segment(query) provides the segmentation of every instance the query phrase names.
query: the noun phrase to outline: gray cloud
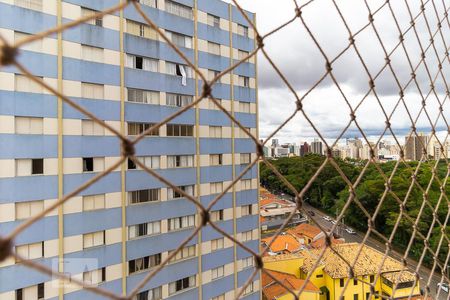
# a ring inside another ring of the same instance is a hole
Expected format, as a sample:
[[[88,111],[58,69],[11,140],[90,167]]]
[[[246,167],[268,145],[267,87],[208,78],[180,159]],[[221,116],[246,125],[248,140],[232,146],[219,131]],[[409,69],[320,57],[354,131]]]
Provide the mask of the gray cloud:
[[[408,111],[414,120],[420,111],[422,99],[420,91],[427,100],[427,109],[434,123],[438,113],[438,102],[433,94],[427,96],[430,91],[430,73],[435,81],[435,89],[440,101],[443,101],[446,89],[444,82],[438,72],[439,63],[436,53],[441,59],[445,58],[445,48],[442,37],[446,45],[450,44],[450,27],[443,25],[441,34],[434,35],[435,47],[428,47],[430,37],[424,17],[417,17],[415,28],[426,54],[427,69],[423,65],[416,69],[421,59],[421,49],[413,29],[407,31],[404,42],[406,53],[402,46],[398,46],[399,34],[396,24],[386,4],[375,16],[374,25],[383,43],[383,49],[374,30],[370,27],[360,32],[355,38],[357,48],[369,71],[375,79],[375,90],[379,98],[378,100],[371,93],[357,111],[357,120],[366,132],[371,135],[381,134],[385,124],[385,118],[378,104],[379,100],[389,115],[400,98],[397,80],[404,90],[406,109],[402,103],[396,110],[391,121],[393,128],[400,134],[404,134],[412,127]],[[326,73],[325,59],[300,20],[296,19],[293,23],[265,39],[265,49],[301,97]],[[260,132],[262,137],[267,136],[281,124],[295,109],[295,99],[265,58],[259,53],[259,64]],[[341,132],[349,120],[350,110],[333,81],[328,76],[304,100],[305,111],[322,134],[327,137],[334,137]],[[331,2],[315,0],[301,11],[307,25],[329,59],[333,59],[347,47],[349,34],[336,9]],[[355,107],[369,90],[369,78],[354,49],[350,48],[332,63],[333,74],[351,105]],[[247,0],[238,1],[244,8],[257,13],[258,28],[262,34],[269,32],[294,16],[295,7],[293,1]],[[338,4],[350,30],[355,33],[368,23],[368,11],[363,1],[340,1]],[[318,136],[300,113],[277,136],[288,139]],[[402,33],[410,27],[410,16],[404,1],[391,2]],[[431,6],[426,12],[432,34],[436,31],[437,18]],[[423,111],[417,121],[417,127],[421,127],[424,131],[429,131],[431,126]],[[420,9],[419,3],[408,1],[412,16],[418,15]],[[396,49],[390,56],[391,65],[396,77],[394,77],[390,68],[381,69],[385,64],[386,52],[390,53]],[[370,1],[371,11],[375,10],[386,1],[376,0]],[[442,63],[444,77],[449,75],[450,69],[448,60]],[[355,126],[348,129],[346,136],[358,135]],[[411,81],[411,68],[415,69],[416,78],[418,85]],[[438,128],[446,128],[446,124],[441,120]],[[444,114],[449,112],[449,106],[444,104]],[[442,19],[443,8],[437,7]]]

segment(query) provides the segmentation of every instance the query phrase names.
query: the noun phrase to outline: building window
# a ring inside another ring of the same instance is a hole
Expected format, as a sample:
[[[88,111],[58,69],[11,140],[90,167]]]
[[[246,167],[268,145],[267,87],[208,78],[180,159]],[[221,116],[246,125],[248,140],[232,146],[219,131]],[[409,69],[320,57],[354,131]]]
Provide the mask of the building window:
[[[251,282],[244,290],[243,294],[241,295],[246,295],[252,293],[254,291],[254,287],[253,286],[254,282]]]
[[[214,15],[208,14],[207,15],[207,24],[210,26],[217,27],[215,28],[220,28],[220,17]]]
[[[95,135],[98,136],[104,135],[105,129],[105,127],[92,120],[81,120],[82,124],[82,135],[89,136]]]
[[[20,92],[38,93],[42,93],[43,91],[43,87],[39,84],[35,82],[31,79],[24,75],[16,74],[15,75],[15,91]],[[37,78],[42,80],[42,76]]]
[[[135,158],[137,159],[137,160],[148,168],[153,169],[159,169],[160,167],[160,156],[140,156]],[[128,159],[128,170],[131,170],[136,169],[140,170],[143,169],[134,162],[134,161],[129,158]]]
[[[225,294],[222,294],[211,298],[211,300],[225,300]]]
[[[41,117],[17,117],[16,115],[15,120],[15,133],[18,134],[43,134],[43,120],[45,120]]]
[[[161,231],[161,222],[159,221],[155,221],[153,222],[145,223],[134,225],[129,226],[129,239],[132,239],[144,236],[148,236],[156,234],[159,234]]]
[[[356,285],[358,285],[358,281],[355,277],[353,280],[353,284]]]
[[[127,88],[127,101],[132,102],[149,104],[153,104],[158,105],[160,102],[160,92],[154,91],[137,89],[131,88]]]
[[[183,107],[187,106],[193,102],[193,96],[189,95],[175,94],[170,93],[166,93],[166,105],[170,106]]]
[[[40,175],[44,173],[44,160],[42,159],[16,159],[16,176],[25,176],[36,175]]]
[[[103,63],[104,59],[104,49],[102,48],[86,45],[81,45],[81,57],[83,60],[101,63]]]
[[[104,170],[104,164],[105,162],[104,157],[84,157],[83,159],[82,157],[83,172],[99,172]]]
[[[224,219],[224,211],[222,208],[221,210],[211,211],[210,214],[210,219],[212,222],[223,221]]]
[[[96,18],[86,21],[87,24],[89,24],[102,27],[103,25],[103,21],[102,17],[96,17]],[[91,9],[81,7],[82,13],[82,17],[89,16],[90,16],[99,12],[96,11]]]
[[[104,85],[100,84],[87,83],[83,82],[81,84],[81,94],[82,98],[93,99],[104,99]]]
[[[176,254],[169,262],[174,262],[182,260],[193,257],[196,255],[196,246],[194,245],[190,245],[192,246],[187,246],[185,247]],[[172,250],[167,253],[170,255],[176,250]]]
[[[95,195],[83,196],[82,201],[83,199],[83,211],[90,211],[94,210],[103,209],[105,208],[105,194],[99,194]]]
[[[341,277],[339,281],[340,283],[339,282],[340,287],[344,287],[344,279],[342,278]]]
[[[162,287],[159,287],[149,290],[138,293],[134,299],[132,300],[158,300],[162,299]]]
[[[219,266],[219,267],[212,269],[211,270],[211,278],[212,280],[220,278],[224,276],[224,266]]]
[[[158,64],[159,64],[157,59],[150,58],[146,57],[127,54],[126,57],[126,67],[134,69],[136,69],[154,72],[158,72],[159,69]]]
[[[208,108],[211,110],[220,110],[220,108],[213,100],[208,98]],[[216,98],[215,100],[220,104],[222,104],[222,100]]]
[[[168,231],[172,231],[181,229],[186,228],[194,227],[195,225],[195,215],[190,215],[188,216],[178,217],[169,219],[168,222]]]
[[[158,34],[154,29],[149,26],[145,24],[129,20],[126,20],[126,33],[136,36],[142,37],[150,39],[157,40],[158,38]]]
[[[44,201],[42,200],[37,200],[39,201],[18,202],[15,203],[15,216],[16,220],[21,220],[26,219],[39,213],[43,211],[44,209]]]
[[[323,278],[323,274],[318,274],[317,273],[316,278]]]
[[[254,260],[252,256],[242,259],[242,268],[245,269],[253,266],[254,264]]]
[[[167,124],[167,136],[193,136],[193,125],[172,124],[171,124]]]
[[[178,64],[179,63],[166,62],[166,73],[170,75],[179,76],[181,76],[185,78],[191,78],[193,77],[193,73],[191,67],[186,65]]]
[[[105,244],[105,231],[97,231],[99,232],[95,232],[86,234],[83,235],[83,247],[84,249],[89,248],[100,246]]]
[[[45,299],[45,287],[44,283],[40,283],[40,284],[32,286],[25,288],[17,289],[15,292],[16,296],[15,300],[21,300],[36,299],[41,300]]]
[[[131,274],[145,270],[156,266],[160,264],[161,262],[161,253],[157,253],[159,254],[156,254],[140,258],[132,260],[129,261],[129,274]]]
[[[135,204],[148,202],[152,202],[159,201],[160,199],[160,189],[144,189],[146,190],[142,190],[132,191],[128,193],[128,199],[130,204]]]
[[[128,127],[128,135],[138,135],[142,133],[156,124],[152,123],[142,123],[128,122],[127,129]],[[159,128],[146,133],[147,136],[159,136]]]
[[[239,35],[246,37],[248,37],[248,27],[240,24],[238,24],[237,27],[237,31]]]
[[[209,137],[212,138],[222,138],[222,126],[209,126]]]
[[[242,179],[241,182],[241,190],[248,190],[252,189],[251,183],[252,183],[251,181],[253,180],[249,179]]]
[[[196,278],[194,274],[193,276],[183,278],[174,282],[169,283],[169,295],[171,295],[181,291],[195,286],[196,282]]]
[[[253,239],[252,234],[252,230],[248,230],[250,231],[245,231],[241,233],[241,238],[242,242],[252,241],[251,240]]]
[[[39,39],[37,40],[26,44],[20,47],[21,50],[25,50],[37,52],[42,52],[43,46],[42,48],[43,43],[43,39]],[[33,35],[30,34],[16,31],[14,33],[14,40],[16,43],[21,40],[28,38]]]
[[[223,182],[214,182],[210,183],[210,194],[218,194],[223,192]]]
[[[249,164],[251,160],[251,154],[249,153],[241,153],[240,156],[240,164]]]
[[[224,238],[217,238],[219,239],[215,239],[211,240],[211,251],[216,251],[224,248]]]
[[[144,5],[151,6],[149,7],[157,8],[157,0],[138,0],[138,2]],[[154,298],[150,298],[148,299],[152,299]]]
[[[250,78],[246,76],[244,76],[238,75],[238,85],[242,87],[249,87],[250,85]]]
[[[171,188],[168,188],[167,194],[168,192],[168,200],[183,198],[185,197],[182,194]],[[185,193],[191,196],[194,196],[194,191],[195,185],[188,185],[184,186],[179,186],[177,187]]]
[[[221,158],[223,158],[222,154],[210,154],[210,165],[215,166],[222,165],[223,163],[223,159]]]
[[[193,167],[194,165],[194,156],[192,155],[170,155],[168,156],[167,157],[167,168],[171,168],[188,167]]]
[[[209,42],[208,40],[208,52],[215,55],[220,55],[220,44],[212,42]]]
[[[370,283],[373,283],[375,279],[375,276],[374,275],[370,275]]]
[[[242,50],[238,50],[238,59],[240,60],[244,60],[249,54],[249,52],[247,51]]]
[[[207,80],[211,81],[218,76],[219,76],[220,72],[221,71],[213,70],[209,69],[208,72],[207,76]],[[221,77],[215,82],[220,83],[222,78],[222,77]]]
[[[83,282],[92,285],[98,285],[98,284],[106,281],[106,268],[105,267],[91,271],[83,272]]]
[[[242,218],[244,216],[252,215],[252,206],[251,204],[249,205],[245,205],[241,206],[241,214]]]
[[[43,0],[14,0],[14,5],[17,6],[37,11],[42,11],[43,9]]]
[[[165,9],[168,13],[176,15],[185,18],[189,19],[193,19],[193,12],[191,7],[184,5],[169,0],[165,0]]]
[[[34,243],[24,245],[16,246],[16,251],[17,255],[24,259],[31,260],[40,258],[44,257],[44,241],[40,242]],[[16,262],[20,262],[20,260],[16,260]]]
[[[243,129],[239,127],[239,138],[250,138],[250,137]],[[244,106],[242,108],[247,110],[247,108],[249,113],[250,111],[250,105],[248,102],[246,106],[244,102]],[[245,127],[246,130],[250,133],[251,133],[251,128],[249,127]]]
[[[179,47],[192,48],[192,37],[174,32],[166,31],[166,35],[170,41],[174,44]]]
[[[242,113],[250,113],[250,103],[246,102],[239,102],[239,111]]]
[[[359,294],[355,294],[353,295],[354,297],[353,298],[354,300],[358,300],[359,298]]]

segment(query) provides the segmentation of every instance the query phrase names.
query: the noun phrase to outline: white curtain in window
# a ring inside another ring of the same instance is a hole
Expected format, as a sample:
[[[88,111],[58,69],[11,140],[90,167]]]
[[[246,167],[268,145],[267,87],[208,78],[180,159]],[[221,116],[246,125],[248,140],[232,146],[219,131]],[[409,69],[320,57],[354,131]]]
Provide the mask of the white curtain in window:
[[[166,73],[170,75],[176,75],[176,64],[168,62],[166,62]]]
[[[182,81],[181,82],[183,86],[186,86],[187,84],[187,76],[184,66],[181,65],[179,66],[182,77]]]
[[[130,68],[134,68],[135,67],[134,60],[135,62],[135,57],[131,55],[127,54],[126,57],[126,67]]]

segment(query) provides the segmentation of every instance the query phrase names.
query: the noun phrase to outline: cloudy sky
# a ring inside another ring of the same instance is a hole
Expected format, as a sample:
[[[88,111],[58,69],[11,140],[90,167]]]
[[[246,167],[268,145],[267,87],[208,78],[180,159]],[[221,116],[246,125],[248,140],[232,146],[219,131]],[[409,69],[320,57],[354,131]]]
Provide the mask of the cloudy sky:
[[[266,38],[264,42],[267,53],[291,83],[298,97],[303,98],[304,111],[322,135],[328,139],[333,139],[342,132],[350,120],[350,105],[356,109],[356,118],[365,133],[374,138],[378,138],[384,129],[386,119],[384,113],[392,117],[390,121],[395,132],[400,136],[408,133],[414,120],[421,131],[430,132],[432,122],[441,130],[446,129],[446,122],[442,116],[438,117],[439,100],[443,105],[443,116],[450,116],[450,100],[445,100],[445,84],[442,76],[438,71],[439,59],[442,63],[442,74],[450,75],[449,59],[445,57],[445,48],[450,45],[450,24],[444,19],[442,3],[436,3],[436,11],[430,2],[425,8],[428,25],[420,11],[420,1],[408,1],[409,8],[403,0],[391,1],[397,24],[388,5],[378,9],[385,1],[371,0],[369,9],[374,13],[374,28],[368,24],[369,11],[363,0],[335,1],[347,24],[347,28],[332,0],[313,0],[301,10],[304,23],[299,18],[281,30]],[[295,111],[295,97],[260,52],[258,59],[260,115],[260,137],[265,138]],[[246,9],[256,13],[259,32],[264,35],[295,16],[295,4],[293,0],[238,0],[239,4]],[[302,114],[298,113],[275,137],[284,142],[301,142],[318,136]],[[333,75],[341,91],[329,75],[304,97],[310,89],[326,72],[324,54],[332,61]],[[361,62],[354,47],[349,47],[349,29],[355,36],[355,44],[366,67]],[[360,136],[354,122],[345,132],[344,137]],[[365,67],[375,79],[375,94],[369,91],[369,79]],[[393,73],[389,67],[382,69],[385,65],[385,52],[389,54]],[[399,83],[404,89],[404,101],[399,101]],[[421,61],[421,46],[425,51],[426,68]],[[324,53],[321,52],[308,32],[307,27],[311,32]],[[417,84],[410,79],[413,68],[416,74]],[[434,81],[436,93],[430,92],[430,81]],[[404,36],[404,47],[399,42],[400,30]],[[430,47],[430,31],[434,38],[434,47]],[[423,98],[426,102],[426,112],[421,110]],[[438,22],[442,22],[441,34],[437,29]],[[415,22],[415,28],[411,28],[411,15]],[[297,5],[301,6],[308,1],[297,1]],[[385,134],[386,139],[390,139],[391,135]],[[384,46],[379,43],[380,38]]]

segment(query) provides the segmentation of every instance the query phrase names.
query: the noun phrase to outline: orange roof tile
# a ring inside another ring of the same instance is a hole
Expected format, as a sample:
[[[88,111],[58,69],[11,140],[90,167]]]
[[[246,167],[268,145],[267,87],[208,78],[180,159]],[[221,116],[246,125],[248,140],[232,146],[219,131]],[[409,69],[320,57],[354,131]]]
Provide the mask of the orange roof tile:
[[[262,276],[263,292],[266,298],[270,300],[274,299],[290,292],[287,289],[277,282],[264,272],[263,272]],[[285,273],[269,270],[265,270],[269,273],[276,279],[281,282],[287,287],[293,291],[298,291],[305,283],[305,281],[297,278],[293,275]],[[319,293],[320,291],[315,285],[310,282],[307,282],[304,288],[304,291],[313,292]]]
[[[278,252],[285,251],[292,252],[299,249],[300,245],[301,246],[297,239],[291,235],[287,234],[283,235],[280,235],[274,238],[275,237],[270,237],[262,239],[261,238],[261,242],[265,243],[266,245],[270,243],[271,243],[272,239],[274,239],[273,243],[270,246],[270,250],[273,252]]]
[[[304,223],[288,230],[288,234],[289,233],[301,238],[301,237],[305,236],[312,239],[313,238],[317,235],[322,232],[318,227],[305,223]]]
[[[316,240],[311,243],[311,247],[316,248],[321,248],[325,246],[325,237],[323,237],[321,238]],[[333,238],[331,240],[332,244],[341,244],[345,242],[345,241],[341,239],[337,239]]]

